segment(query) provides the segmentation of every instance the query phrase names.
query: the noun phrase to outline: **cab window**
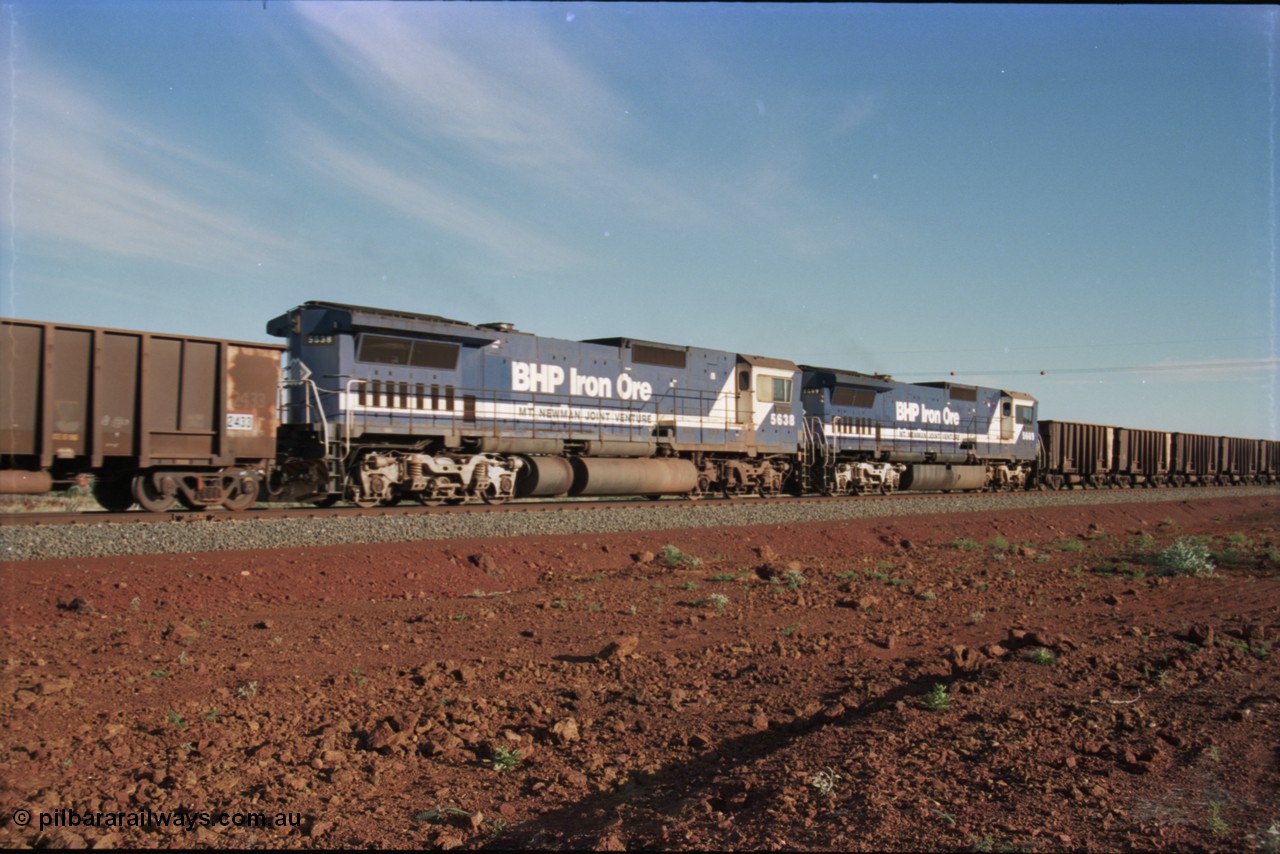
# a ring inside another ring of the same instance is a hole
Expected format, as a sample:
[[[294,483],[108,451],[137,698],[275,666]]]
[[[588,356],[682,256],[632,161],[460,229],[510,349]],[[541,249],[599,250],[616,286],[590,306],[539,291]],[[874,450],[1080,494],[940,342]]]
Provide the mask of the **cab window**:
[[[403,338],[370,334],[364,334],[359,337],[357,359],[363,362],[391,365],[406,365],[414,367],[447,370],[456,370],[459,348],[459,344],[419,340],[415,341]]]
[[[790,403],[792,396],[792,379],[761,376],[757,380],[757,399],[761,402],[767,402]]]
[[[394,365],[405,365],[409,363],[412,342],[406,339],[366,334],[360,337],[357,357],[358,361]]]

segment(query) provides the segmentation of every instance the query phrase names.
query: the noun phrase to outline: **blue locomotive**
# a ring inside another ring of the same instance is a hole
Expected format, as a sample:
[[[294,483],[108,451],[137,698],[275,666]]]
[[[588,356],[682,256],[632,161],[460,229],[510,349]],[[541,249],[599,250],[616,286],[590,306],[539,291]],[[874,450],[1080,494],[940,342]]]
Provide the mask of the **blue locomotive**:
[[[951,384],[911,385],[885,377],[798,366],[783,359],[621,338],[572,341],[535,336],[503,323],[474,325],[441,317],[324,302],[309,302],[269,322],[267,333],[286,339],[289,364],[281,415],[281,458],[269,490],[276,497],[308,497],[320,504],[343,499],[362,505],[392,504],[406,498],[428,503],[549,496],[853,493],[902,489],[971,489],[1024,486],[1036,454],[1035,401],[1027,395]]]
[[[898,489],[933,490],[1025,489],[1037,458],[1036,399],[1023,393],[943,382],[914,384],[898,382],[889,377],[805,366],[803,370],[803,397],[806,416],[812,427],[803,438],[818,474],[814,484],[825,494],[889,493]]]

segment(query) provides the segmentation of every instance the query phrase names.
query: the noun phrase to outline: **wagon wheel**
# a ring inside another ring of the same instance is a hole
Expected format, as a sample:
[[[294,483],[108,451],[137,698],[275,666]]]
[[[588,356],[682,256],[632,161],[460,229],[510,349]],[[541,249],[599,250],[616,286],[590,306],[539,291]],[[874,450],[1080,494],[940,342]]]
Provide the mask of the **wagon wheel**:
[[[147,474],[139,474],[134,477],[131,484],[131,492],[134,499],[144,510],[156,513],[165,512],[172,508],[177,499],[176,492],[171,480],[167,478],[162,478],[167,487],[163,492],[153,485],[151,476]]]
[[[705,497],[711,491],[711,482],[709,477],[705,474],[698,474],[693,490],[687,493],[685,497],[689,500],[699,500]]]
[[[381,499],[363,494],[358,486],[349,486],[346,493],[346,500],[355,505],[362,508],[371,508],[377,505]]]
[[[92,493],[96,501],[106,510],[110,512],[122,512],[128,510],[134,503],[130,481],[126,478],[100,478],[95,478],[92,488]]]
[[[260,488],[258,480],[250,476],[245,476],[236,479],[235,483],[223,502],[223,506],[230,511],[241,511],[253,505],[258,499]]]
[[[504,503],[515,496],[513,474],[503,474],[496,480],[490,481],[486,487],[480,492],[480,496],[486,504],[496,505]]]

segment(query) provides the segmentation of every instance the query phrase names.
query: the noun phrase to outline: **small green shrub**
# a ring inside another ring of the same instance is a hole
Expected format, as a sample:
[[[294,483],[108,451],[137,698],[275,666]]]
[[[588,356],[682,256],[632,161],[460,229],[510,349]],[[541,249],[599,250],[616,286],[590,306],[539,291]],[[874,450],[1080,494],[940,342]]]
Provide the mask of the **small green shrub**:
[[[1130,537],[1127,544],[1130,549],[1139,550],[1144,550],[1152,548],[1155,542],[1154,538],[1148,534],[1143,534]]]
[[[945,685],[937,682],[924,698],[923,704],[926,709],[932,711],[940,711],[948,709],[951,701]]]
[[[1213,574],[1214,565],[1210,559],[1209,549],[1203,542],[1195,539],[1183,537],[1179,539],[1156,555],[1156,574],[1163,576],[1208,576]]]
[[[1221,814],[1221,805],[1218,801],[1210,800],[1208,804],[1209,816],[1207,822],[1207,828],[1213,835],[1218,836],[1226,835],[1229,831],[1229,827],[1227,823],[1223,818]]]
[[[723,615],[730,600],[728,596],[718,593],[712,593],[703,601],[707,604],[714,608],[718,615]]]
[[[519,764],[521,758],[518,750],[513,750],[504,746],[499,746],[495,750],[491,758],[491,762],[493,770],[501,772],[507,772],[515,769]]]
[[[703,562],[701,558],[689,555],[683,552],[678,548],[672,545],[663,546],[661,557],[667,565],[672,567],[682,565],[693,567],[701,566]]]
[[[829,799],[834,797],[842,778],[832,767],[819,772],[810,779],[809,784],[821,795]]]
[[[975,541],[965,538],[956,538],[952,544],[953,548],[961,550],[971,550],[980,549],[981,545]]]
[[[1055,663],[1056,658],[1050,650],[1043,648],[1037,648],[1028,655],[1028,659],[1033,663],[1046,666]]]

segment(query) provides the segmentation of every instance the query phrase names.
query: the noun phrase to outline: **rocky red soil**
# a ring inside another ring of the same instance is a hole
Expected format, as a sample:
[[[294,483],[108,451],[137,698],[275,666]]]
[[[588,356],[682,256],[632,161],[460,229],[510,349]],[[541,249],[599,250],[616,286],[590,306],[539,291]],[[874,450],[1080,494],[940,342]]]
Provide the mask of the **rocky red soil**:
[[[0,566],[5,646],[0,717],[0,843],[9,846],[523,848],[1106,850],[1280,850],[1280,544],[1276,496],[1224,497],[1215,490],[1202,500],[743,528],[18,563]],[[1174,575],[1177,542],[1184,559],[1212,552],[1212,575]],[[255,813],[283,826],[244,827]]]

